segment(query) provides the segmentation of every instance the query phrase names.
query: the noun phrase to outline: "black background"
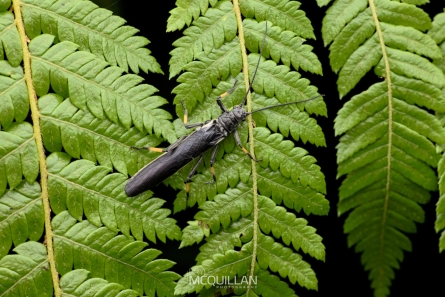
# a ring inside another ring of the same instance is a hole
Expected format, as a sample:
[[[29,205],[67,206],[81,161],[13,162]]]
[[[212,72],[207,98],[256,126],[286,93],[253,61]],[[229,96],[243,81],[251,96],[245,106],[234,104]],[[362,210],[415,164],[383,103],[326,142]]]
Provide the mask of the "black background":
[[[336,146],[338,142],[333,129],[334,119],[339,109],[352,95],[348,95],[340,102],[336,86],[336,77],[329,65],[329,50],[323,44],[321,36],[321,24],[327,8],[318,8],[315,0],[301,0],[301,9],[305,11],[314,28],[317,40],[308,40],[308,44],[312,45],[323,66],[323,77],[304,72],[302,76],[308,78],[314,86],[318,87],[320,93],[326,95],[324,99],[328,110],[328,118],[318,117],[317,119],[326,137],[327,147],[318,148],[311,145],[304,145],[316,159],[326,177],[328,193],[326,197],[332,203],[329,215],[324,217],[312,216],[308,218],[309,224],[317,228],[317,233],[322,236],[327,251],[326,262],[322,262],[306,256],[303,257],[312,265],[319,281],[319,288],[318,292],[296,286],[292,286],[299,296],[360,296],[364,297],[373,296],[368,277],[361,264],[360,255],[347,247],[346,238],[341,229],[346,216],[337,217],[336,206],[338,199],[338,189],[342,180],[336,180]],[[445,254],[439,254],[438,249],[439,234],[434,232],[435,204],[438,199],[438,193],[432,193],[432,199],[424,208],[427,217],[423,224],[418,224],[418,234],[409,235],[413,245],[413,252],[405,253],[405,257],[391,287],[391,296],[445,296],[444,286]],[[181,32],[166,33],[166,23],[169,16],[169,11],[175,7],[174,1],[120,0],[93,0],[99,5],[110,10],[127,20],[128,24],[139,29],[141,35],[146,37],[152,42],[148,47],[161,66],[165,75],[155,74],[143,75],[147,82],[159,89],[159,94],[171,103],[174,97],[171,91],[177,84],[175,78],[168,80],[168,62],[170,58],[169,52],[173,49],[172,43],[181,36]],[[178,263],[172,269],[182,275],[194,264],[198,249],[197,245],[178,250],[179,242],[168,241],[167,244],[150,244],[164,252],[162,256]],[[358,94],[379,80],[371,70],[352,91],[351,94]],[[422,7],[432,18],[445,9],[445,1],[434,0]],[[171,207],[176,193],[163,185],[153,189],[155,196],[169,200],[167,207]],[[192,220],[196,208],[174,215],[181,228],[186,226],[188,220]],[[173,105],[165,107],[176,118]]]

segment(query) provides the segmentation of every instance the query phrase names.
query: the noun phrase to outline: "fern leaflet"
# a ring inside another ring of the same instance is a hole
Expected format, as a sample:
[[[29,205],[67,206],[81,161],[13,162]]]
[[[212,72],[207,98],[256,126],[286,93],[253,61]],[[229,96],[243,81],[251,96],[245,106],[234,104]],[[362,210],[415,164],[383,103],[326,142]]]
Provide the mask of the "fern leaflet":
[[[436,207],[436,215],[435,228],[436,232],[439,232],[445,228],[445,200],[444,198],[445,188],[444,176],[445,172],[445,163],[444,144],[439,142],[437,145],[437,151],[442,154],[441,159],[437,162],[438,166],[438,181],[440,197]],[[445,33],[443,29],[443,25],[445,22],[445,13],[439,13],[434,18],[433,25],[427,34],[439,45],[442,55],[441,57],[434,60],[434,64],[445,74],[444,56],[445,52],[444,47]],[[436,117],[440,121],[441,129],[444,125],[444,110],[442,109],[436,111]],[[442,231],[439,242],[439,251],[442,252],[445,248],[445,232]]]

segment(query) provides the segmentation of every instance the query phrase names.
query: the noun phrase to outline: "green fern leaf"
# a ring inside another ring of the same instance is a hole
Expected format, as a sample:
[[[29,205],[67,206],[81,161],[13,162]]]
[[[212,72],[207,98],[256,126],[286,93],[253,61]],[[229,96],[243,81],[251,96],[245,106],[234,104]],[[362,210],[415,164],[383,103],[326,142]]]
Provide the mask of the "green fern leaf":
[[[317,259],[325,261],[325,248],[321,241],[321,237],[315,233],[316,229],[307,225],[307,221],[302,218],[297,218],[294,214],[287,212],[284,207],[276,206],[274,202],[264,196],[259,196],[259,222],[261,230],[266,234],[272,233],[274,237],[281,238],[286,245],[292,244],[297,251],[301,248],[303,252],[307,253]]]
[[[240,8],[243,15],[248,18],[255,18],[258,22],[266,20],[271,22],[285,30],[293,32],[303,38],[310,38],[315,39],[313,28],[309,20],[306,16],[304,11],[300,9],[299,10],[301,3],[297,1],[279,0],[280,1],[270,0],[242,0],[240,3]]]
[[[50,152],[56,152],[61,151],[62,147],[71,156],[75,158],[83,158],[110,168],[114,168],[121,173],[125,175],[129,174],[133,175],[141,169],[141,167],[155,159],[159,154],[142,150],[137,150],[131,149],[132,146],[141,147],[145,146],[156,147],[163,141],[154,135],[146,136],[133,127],[129,130],[106,119],[102,120],[97,119],[87,110],[83,111],[74,106],[69,99],[65,100],[61,97],[55,94],[48,94],[43,96],[39,100],[39,108],[42,114],[41,118],[42,124],[42,135],[46,149]]]
[[[200,16],[201,12],[203,15],[207,11],[209,3],[213,7],[218,0],[179,0],[175,3],[177,7],[170,11],[170,16],[167,22],[167,32],[178,30],[181,30],[185,25],[189,26],[193,18],[195,20]]]
[[[323,21],[322,34],[325,45],[327,45],[333,41],[335,37],[339,34],[346,24],[347,24],[360,12],[367,8],[367,1],[365,0],[353,1],[353,4],[349,1],[345,0],[339,0],[326,11],[326,15]],[[322,3],[325,5],[328,3]]]
[[[338,85],[340,97],[346,96],[373,67],[376,75],[386,78],[384,82],[376,83],[363,92],[355,95],[343,106],[335,120],[336,135],[343,134],[337,147],[338,176],[347,175],[340,188],[338,214],[349,212],[343,231],[348,234],[348,246],[356,245],[356,252],[362,252],[362,260],[365,270],[369,270],[375,296],[387,296],[395,270],[403,259],[403,251],[411,251],[411,243],[405,233],[416,233],[416,223],[424,222],[424,213],[420,205],[429,201],[429,191],[437,190],[437,175],[431,167],[436,167],[441,156],[436,152],[434,143],[443,144],[445,140],[445,130],[439,120],[421,106],[436,112],[443,112],[445,107],[443,94],[440,89],[445,83],[445,78],[442,72],[426,58],[437,59],[441,56],[440,50],[431,37],[421,32],[431,28],[431,22],[426,12],[410,4],[421,4],[426,1],[402,1],[408,4],[385,0],[357,1],[351,6],[345,1],[335,1],[329,9],[323,24],[323,37],[326,45],[332,42],[330,58],[333,71],[339,72]]]
[[[290,141],[283,141],[281,134],[270,134],[269,130],[262,128],[256,128],[254,131],[258,153],[258,157],[264,161],[265,167],[270,166],[272,170],[276,171],[279,167],[281,174],[287,178],[291,178],[294,183],[300,182],[304,188],[308,185],[312,188],[325,194],[326,192],[326,185],[324,177],[320,170],[320,167],[314,164],[316,160],[312,157],[307,155],[308,152],[300,148],[294,148],[294,144]]]
[[[302,112],[297,108],[292,109],[287,106],[263,111],[259,113],[254,113],[253,117],[257,126],[268,127],[274,132],[280,132],[283,136],[287,137],[291,136],[296,141],[300,140],[304,143],[309,142],[319,146],[326,146],[325,138],[320,126],[319,126],[314,118],[309,117],[306,112]],[[270,98],[254,93],[253,96],[253,105],[254,109],[258,109],[273,105],[280,104],[280,102],[274,97]]]
[[[125,235],[130,237],[130,232],[137,240],[143,240],[143,233],[150,240],[156,243],[156,235],[161,241],[166,242],[166,236],[170,239],[178,239],[182,236],[175,220],[167,217],[171,211],[159,208],[165,203],[162,199],[153,198],[149,199],[152,193],[148,192],[135,198],[128,198],[123,191],[127,177],[120,174],[108,174],[110,169],[104,167],[96,166],[91,162],[86,160],[81,160],[70,163],[70,157],[62,153],[54,153],[47,158],[49,177],[49,190],[53,212],[58,214],[68,209],[72,216],[81,221],[84,214],[91,223],[98,227],[103,224],[113,232],[121,231]]]
[[[213,234],[206,238],[206,243],[200,247],[200,252],[196,258],[198,266],[204,261],[211,258],[215,254],[224,254],[226,251],[235,249],[233,247],[241,247],[243,243],[250,241],[252,237],[252,215],[245,218],[242,218],[232,223],[229,227],[222,230],[219,233]]]
[[[321,64],[316,56],[312,51],[312,47],[303,43],[304,39],[300,38],[294,32],[280,30],[280,27],[273,26],[267,30],[266,45],[264,52],[266,55],[270,55],[275,62],[282,61],[284,65],[288,66],[292,65],[297,71],[300,67],[303,70],[322,75],[322,71]],[[264,37],[264,25],[253,20],[247,19],[243,21],[246,37],[246,46],[251,51],[256,51],[262,44]]]
[[[72,217],[66,212],[62,212],[53,219],[52,223],[55,234],[54,240],[55,244],[56,261],[59,272],[63,275],[74,269],[85,269],[91,272],[93,277],[105,278],[107,281],[119,283],[126,288],[136,290],[141,296],[144,292],[150,296],[154,296],[156,291],[157,296],[173,296],[174,282],[178,278],[178,274],[166,270],[172,267],[174,263],[168,260],[155,259],[161,252],[154,249],[143,250],[147,243],[136,241],[123,235],[119,235],[115,232],[105,227],[98,228],[87,221],[83,221],[76,224],[77,220]]]
[[[444,178],[445,166],[445,159],[443,155],[440,160],[438,168],[439,182],[439,189],[441,195],[438,202],[436,206],[436,215],[435,228],[436,232],[439,232],[445,228],[445,200],[444,196],[445,188]],[[442,252],[445,248],[445,232],[442,232],[439,242],[439,251]]]
[[[442,72],[430,62],[426,59],[412,53],[402,51],[395,49],[387,48],[389,62],[391,66],[391,69],[394,73],[408,77],[417,79],[422,80],[427,83],[441,87],[445,85],[445,78]],[[382,59],[375,69],[376,75],[384,75],[384,67]]]
[[[295,183],[290,179],[285,178],[281,173],[272,171],[270,168],[261,168],[258,172],[258,186],[262,195],[271,197],[278,205],[283,203],[287,207],[295,209],[296,211],[300,211],[303,209],[306,214],[326,215],[329,210],[329,201],[325,199],[325,197],[317,191],[312,189],[308,186],[302,186],[300,182]]]
[[[67,41],[62,42],[51,47],[53,37],[48,35],[42,35],[33,39],[29,46],[32,56],[33,76],[40,78],[35,90],[39,96],[47,95],[50,85],[56,93],[64,98],[69,96],[72,103],[81,110],[87,109],[97,118],[102,119],[106,117],[115,123],[120,122],[125,128],[129,129],[133,123],[139,131],[153,132],[158,136],[162,136],[172,143],[177,139],[169,120],[171,116],[165,111],[157,108],[168,101],[158,96],[150,96],[157,90],[149,85],[140,85],[142,78],[135,75],[122,75],[122,69],[115,67],[108,67],[106,62],[87,52],[76,51],[77,45]]]
[[[194,22],[192,26],[184,31],[185,36],[172,43],[176,48],[170,53],[172,56],[170,62],[170,78],[180,73],[185,65],[193,60],[199,53],[203,51],[208,55],[213,48],[219,49],[226,41],[230,41],[236,37],[237,27],[232,3],[228,1],[222,1],[217,3],[215,7],[208,9],[206,13]],[[193,0],[188,1],[191,5],[199,1]],[[181,10],[180,5],[176,4],[180,7],[175,8],[172,12],[176,10]],[[198,0],[202,2],[208,2],[208,0]],[[183,14],[181,18],[188,17]],[[170,30],[168,25],[168,32]]]
[[[250,190],[252,188],[241,183],[234,189],[228,189],[225,194],[216,195],[214,201],[209,201],[202,205],[202,210],[195,215],[195,219],[202,221],[209,225],[210,229],[215,233],[219,230],[221,225],[223,228],[227,228],[232,221],[237,221],[241,216],[245,217],[251,214],[252,208],[252,194]]]
[[[201,265],[193,267],[191,271],[187,273],[179,280],[175,290],[175,295],[190,293],[194,291],[198,292],[204,288],[210,288],[213,283],[208,281],[204,283],[192,281],[198,278],[203,279],[207,278],[207,280],[211,277],[220,281],[224,277],[230,277],[241,276],[245,274],[249,268],[252,255],[251,254],[251,246],[245,245],[239,252],[230,250],[223,255],[217,254],[213,256],[213,259],[206,260]]]
[[[375,28],[371,15],[371,10],[368,8],[357,15],[354,19],[349,22],[333,41],[330,47],[330,63],[333,70],[336,74],[349,58],[359,47],[362,43],[374,34]]]
[[[24,121],[29,111],[29,106],[27,96],[27,91],[22,67],[13,67],[6,61],[0,61],[0,99],[2,103],[0,106],[0,126],[6,129],[14,122],[20,123]]]
[[[293,290],[284,282],[280,280],[277,276],[271,274],[267,271],[263,270],[259,270],[257,274],[257,287],[253,290],[256,294],[261,295],[267,297],[279,296],[283,296],[296,297],[297,296]]]
[[[35,182],[31,184],[23,182],[13,190],[9,190],[4,194],[0,198],[0,259],[8,253],[12,245],[17,246],[28,239],[36,241],[41,237],[44,227],[43,210],[40,192],[40,188],[39,184]]]
[[[0,56],[2,61],[6,57],[12,67],[19,66],[23,59],[22,54],[22,48],[18,31],[15,23],[14,16],[11,12],[5,11],[0,13],[0,40],[4,45],[0,50]],[[4,71],[8,71],[2,67],[1,75],[5,75]],[[4,65],[2,62],[2,66]]]
[[[290,71],[289,67],[282,65],[277,65],[274,61],[266,60],[262,57],[259,65],[257,75],[253,84],[253,88],[255,92],[266,95],[268,98],[273,96],[281,103],[285,103],[291,101],[298,101],[317,96],[318,95],[316,87],[309,85],[309,80],[302,78],[298,72]],[[313,100],[297,106],[301,111],[305,110],[310,114],[314,113],[317,115],[327,116],[326,105],[322,100]],[[249,64],[249,72],[254,73],[258,59],[258,54],[250,54],[248,58]],[[288,98],[294,98],[291,100]]]
[[[150,42],[146,38],[139,36],[134,36],[139,30],[130,26],[124,26],[125,20],[117,16],[113,16],[111,11],[100,8],[90,1],[80,0],[65,2],[61,0],[45,2],[37,0],[25,0],[22,4],[24,22],[27,34],[32,40],[42,33],[56,35],[58,41],[69,41],[77,44],[82,51],[88,51],[111,64],[120,66],[127,73],[129,69],[137,74],[140,68],[145,72],[152,72],[163,73],[159,65],[151,55],[149,50],[144,47]]]
[[[62,296],[65,297],[69,297],[74,296],[78,297],[87,296],[105,296],[134,297],[138,296],[138,292],[129,289],[125,289],[121,284],[107,282],[106,280],[99,278],[89,278],[89,272],[84,269],[78,269],[69,272],[62,277],[60,281],[61,287],[63,291]]]
[[[441,230],[445,229],[445,197],[444,199],[445,187],[444,176],[445,170],[444,144],[439,142],[436,147],[437,152],[443,154],[438,162],[438,181],[440,196],[439,200],[436,205],[436,214],[435,229],[437,233],[442,232],[439,241],[439,251],[442,252],[445,248],[445,232]],[[443,23],[445,19],[445,13],[439,13],[434,18],[433,25],[431,29],[428,33],[440,47],[442,57],[434,60],[434,64],[445,74],[444,57],[445,52],[444,48],[445,32],[443,29]],[[436,110],[436,117],[442,128],[444,125],[444,110]]]
[[[432,28],[428,31],[428,35],[432,37],[436,44],[441,44],[445,39],[445,34],[443,25],[445,24],[445,14],[441,13],[438,13],[434,18],[433,24]]]
[[[0,259],[0,294],[3,296],[21,296],[24,294],[27,296],[43,296],[48,297],[53,296],[53,289],[51,277],[51,273],[48,269],[47,254],[45,246],[43,244],[35,242],[25,242],[18,246],[13,251],[17,254],[8,255]]]
[[[181,99],[191,111],[198,101],[202,102],[205,95],[209,95],[213,86],[217,84],[221,80],[225,80],[231,73],[234,77],[241,70],[242,64],[238,39],[235,39],[231,42],[227,43],[207,56],[204,52],[197,55],[198,61],[191,62],[184,68],[187,72],[181,75],[178,79],[178,81],[183,83],[179,85],[171,91],[176,94],[174,102],[179,103]]]
[[[23,176],[28,183],[33,183],[36,179],[39,173],[39,167],[36,144],[33,135],[33,131],[32,126],[28,123],[24,122],[19,124],[14,123],[5,131],[0,131],[0,140],[1,144],[0,157],[0,172],[2,173],[0,176],[0,195],[4,193],[8,184],[11,190],[20,185]]]
[[[291,249],[285,247],[278,243],[274,242],[274,239],[268,236],[260,235],[259,239],[258,262],[260,267],[264,269],[269,268],[274,272],[279,272],[280,276],[285,277],[287,276],[292,284],[296,284],[297,280],[300,286],[310,289],[318,290],[318,282],[313,271],[308,263],[302,260],[302,258],[298,253],[293,253]]]

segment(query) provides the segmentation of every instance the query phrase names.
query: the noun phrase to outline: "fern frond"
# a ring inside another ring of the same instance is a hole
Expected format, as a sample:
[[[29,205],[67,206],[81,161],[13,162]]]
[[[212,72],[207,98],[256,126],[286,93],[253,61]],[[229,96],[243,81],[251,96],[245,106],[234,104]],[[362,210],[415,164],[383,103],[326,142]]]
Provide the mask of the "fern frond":
[[[87,110],[83,111],[74,106],[69,99],[65,100],[57,94],[48,94],[43,96],[39,100],[39,107],[41,112],[42,130],[42,135],[46,149],[50,152],[59,152],[62,148],[71,156],[78,159],[81,158],[112,168],[125,175],[130,174],[131,176],[138,172],[141,167],[158,157],[158,154],[144,150],[137,150],[131,149],[132,146],[141,147],[147,146],[154,147],[158,146],[163,140],[153,135],[147,136],[139,131],[134,127],[128,130],[118,124],[115,124],[106,119],[100,120],[96,118]]]
[[[64,275],[73,269],[85,269],[91,272],[91,276],[103,278],[110,282],[115,282],[127,288],[137,291],[140,295],[144,293],[151,296],[173,296],[174,281],[179,278],[177,274],[166,270],[175,264],[169,260],[157,259],[161,252],[154,249],[143,249],[148,244],[141,241],[137,241],[113,231],[105,227],[97,227],[86,221],[78,222],[65,211],[56,216],[52,221],[55,234],[54,240],[55,244],[56,261],[59,273]]]
[[[29,184],[23,181],[13,190],[9,190],[0,197],[0,259],[8,253],[12,245],[17,246],[28,239],[36,241],[39,240],[43,232],[44,227],[43,210],[40,192],[41,192],[40,185],[36,182]]]
[[[61,289],[63,290],[62,297],[70,297],[74,296],[78,297],[87,296],[105,296],[134,297],[138,296],[138,292],[129,289],[125,289],[122,285],[116,283],[112,283],[105,280],[101,278],[90,278],[88,270],[82,269],[77,269],[67,273],[62,277],[60,281],[61,285]]]
[[[53,289],[50,270],[48,270],[47,253],[44,245],[36,242],[25,242],[13,249],[16,254],[7,255],[0,260],[0,294],[3,296],[19,296],[23,295],[30,296],[43,296],[48,297],[53,296]]]
[[[143,250],[146,245],[142,240],[152,241],[181,238],[181,232],[175,221],[169,217],[170,211],[162,208],[163,200],[151,197],[151,191],[130,200],[125,194],[124,187],[128,174],[133,175],[143,166],[155,158],[155,154],[130,149],[134,146],[155,146],[166,140],[173,143],[177,139],[169,113],[159,108],[168,101],[154,94],[157,90],[152,86],[141,83],[143,79],[137,75],[140,70],[162,73],[159,65],[144,46],[149,43],[148,39],[136,35],[138,30],[125,24],[124,20],[88,1],[11,1],[0,2],[0,57],[0,100],[0,295],[53,296],[63,296],[59,284],[59,273],[66,274],[62,282],[65,297],[71,286],[73,295],[91,296],[95,295],[134,296],[146,293],[150,296],[172,296],[177,274],[167,271],[175,263],[155,258],[161,253],[156,250]],[[90,270],[93,278],[88,281],[86,271],[70,272],[74,266]],[[52,227],[56,229],[57,237],[55,247]],[[73,157],[85,159],[73,161],[62,149]],[[57,215],[51,225],[52,209]],[[53,154],[47,158],[45,148]],[[114,169],[122,173],[109,173]],[[40,176],[40,185],[35,181]],[[136,74],[124,74],[131,71]]]
[[[193,60],[200,52],[204,51],[207,55],[211,52],[213,48],[217,49],[221,47],[225,41],[230,41],[236,37],[237,29],[235,17],[233,9],[233,4],[229,1],[221,1],[217,3],[213,0],[216,6],[207,10],[203,16],[194,21],[192,26],[184,31],[185,36],[175,41],[173,44],[176,48],[170,52],[171,56],[170,65],[170,79],[180,73],[185,65]],[[193,7],[198,1],[207,2],[210,0],[188,0],[189,4],[193,4],[188,8],[187,13],[182,13],[181,18],[187,17],[187,14],[196,14]],[[186,1],[177,1],[178,8],[172,9],[167,30],[172,32],[174,27],[170,20],[178,10],[183,10],[180,5]]]
[[[167,237],[171,239],[178,239],[182,236],[175,220],[167,217],[171,211],[161,208],[165,201],[155,198],[149,199],[153,193],[148,192],[135,198],[130,198],[125,195],[124,188],[127,178],[120,174],[108,174],[111,169],[95,165],[91,161],[81,160],[70,163],[70,157],[62,153],[54,153],[47,158],[49,177],[49,190],[52,208],[56,214],[68,210],[73,217],[80,221],[84,213],[90,223],[98,227],[103,224],[113,232],[120,231],[129,238],[131,233],[137,240],[143,240],[143,233],[150,240],[156,243],[156,236],[164,243]]]
[[[47,94],[50,86],[56,93],[64,98],[70,97],[71,103],[82,110],[88,109],[97,119],[109,118],[113,123],[121,123],[125,128],[129,129],[133,123],[139,131],[153,132],[157,136],[162,136],[170,142],[176,141],[176,136],[169,120],[171,116],[166,111],[157,108],[168,102],[159,96],[151,96],[157,90],[152,86],[145,84],[140,84],[142,78],[135,75],[122,75],[123,70],[117,67],[108,67],[106,62],[90,53],[77,51],[78,45],[65,41],[52,46],[54,37],[49,35],[42,35],[33,39],[29,46],[32,57],[33,76],[40,79],[36,82],[36,89],[37,95],[42,96]]]
[[[183,182],[194,164],[190,164],[164,182],[182,190],[175,201],[175,212],[197,203],[200,210],[183,230],[181,247],[198,243],[207,237],[197,258],[198,264],[178,282],[175,293],[180,294],[198,292],[200,297],[231,293],[225,289],[193,281],[198,277],[239,277],[249,280],[249,288],[233,288],[236,295],[262,294],[266,296],[281,293],[285,296],[293,296],[295,292],[275,276],[269,274],[266,269],[278,272],[280,276],[311,289],[317,289],[315,274],[294,250],[273,243],[281,238],[286,245],[292,245],[295,250],[301,249],[317,259],[324,259],[324,247],[314,228],[307,226],[307,222],[275,204],[272,200],[287,207],[310,214],[327,214],[330,205],[323,195],[325,191],[324,176],[312,157],[305,151],[284,140],[283,136],[310,142],[320,146],[326,143],[322,132],[315,119],[310,118],[309,114],[326,115],[326,107],[322,100],[315,100],[294,106],[285,106],[253,114],[257,127],[254,131],[249,124],[241,124],[237,129],[244,147],[254,146],[256,159],[262,158],[261,167],[249,166],[250,160],[238,147],[232,137],[227,138],[219,144],[215,165],[216,183],[211,185],[212,175],[207,168],[211,152],[204,153],[204,163],[199,166],[187,194]],[[260,58],[257,75],[252,87],[253,91],[247,105],[254,110],[276,104],[308,99],[317,95],[317,88],[290,67],[321,74],[320,62],[312,52],[312,47],[304,43],[304,38],[314,38],[312,26],[300,7],[300,3],[293,1],[244,0],[231,3],[222,1],[196,19],[175,44],[177,48],[171,52],[171,77],[177,74],[182,70],[186,71],[178,78],[179,85],[174,89],[177,115],[182,118],[183,109],[179,102],[184,101],[188,110],[188,123],[195,123],[217,118],[222,113],[215,98],[231,89],[231,94],[220,99],[228,109],[242,102],[246,94],[246,88]],[[191,15],[198,14],[196,6],[184,12],[182,3],[176,11],[183,11],[184,19],[191,20]],[[174,126],[181,136],[187,134],[178,120]],[[263,54],[271,60],[256,55],[264,40],[265,44]],[[208,38],[213,30],[217,31],[226,30],[212,39]],[[230,27],[236,16],[239,37],[235,37],[236,27]],[[250,51],[247,59],[243,58],[245,48]],[[289,263],[280,267],[272,262]],[[242,22],[238,4],[245,18]],[[276,239],[262,235],[272,233]],[[253,277],[259,283],[251,286]],[[265,37],[266,20],[269,31]],[[225,23],[219,17],[225,15]],[[273,136],[266,126],[273,130]]]
[[[334,2],[327,12],[323,25],[323,37],[326,45],[331,43],[331,66],[339,76],[337,83],[340,97],[346,96],[373,67],[376,75],[386,78],[384,82],[375,83],[362,93],[356,94],[341,109],[335,121],[336,135],[343,134],[337,147],[338,176],[347,175],[340,187],[338,213],[350,212],[344,226],[344,232],[348,234],[348,246],[356,245],[356,252],[362,252],[362,260],[365,270],[369,270],[375,296],[387,296],[394,274],[403,258],[403,251],[411,251],[411,243],[405,233],[416,233],[416,223],[424,222],[424,213],[420,205],[427,202],[430,198],[429,191],[437,190],[437,175],[431,167],[436,167],[440,157],[436,152],[434,143],[445,143],[445,130],[440,122],[430,112],[419,108],[424,107],[436,112],[443,112],[445,107],[443,95],[440,88],[445,85],[445,78],[442,72],[426,58],[436,59],[441,56],[440,50],[431,37],[423,32],[431,27],[431,21],[426,13],[413,5],[386,0],[356,1],[352,2],[340,0]],[[425,3],[417,0],[414,4]]]
[[[149,39],[134,35],[140,31],[133,27],[124,25],[126,21],[118,16],[113,16],[111,11],[100,8],[92,2],[84,0],[79,0],[66,2],[61,0],[43,2],[38,0],[24,0],[22,4],[24,22],[27,34],[32,40],[42,33],[56,35],[58,41],[69,41],[77,44],[82,51],[88,51],[112,65],[117,65],[127,72],[131,69],[135,74],[139,73],[139,68],[147,73],[148,71],[162,73],[161,68],[149,50],[144,47],[149,43]]]
[[[4,193],[8,184],[11,190],[18,186],[24,177],[29,184],[33,183],[36,179],[39,173],[39,167],[36,144],[33,135],[33,128],[29,123],[23,122],[19,124],[14,123],[5,131],[0,131],[0,141],[1,145],[0,156],[0,183],[0,196]]]

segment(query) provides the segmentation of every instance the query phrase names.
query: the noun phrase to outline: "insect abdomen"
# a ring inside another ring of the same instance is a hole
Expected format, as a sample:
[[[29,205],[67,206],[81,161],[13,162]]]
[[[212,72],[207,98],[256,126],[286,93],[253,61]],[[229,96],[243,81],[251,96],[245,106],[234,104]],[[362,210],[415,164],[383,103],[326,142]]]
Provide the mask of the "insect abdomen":
[[[200,155],[213,146],[212,142],[220,135],[214,132],[215,126],[210,126],[196,131],[193,133],[186,139],[178,147],[171,151],[166,153],[153,161],[140,170],[137,174],[130,179],[126,184],[125,191],[129,197],[135,196],[154,187],[183,167]]]

